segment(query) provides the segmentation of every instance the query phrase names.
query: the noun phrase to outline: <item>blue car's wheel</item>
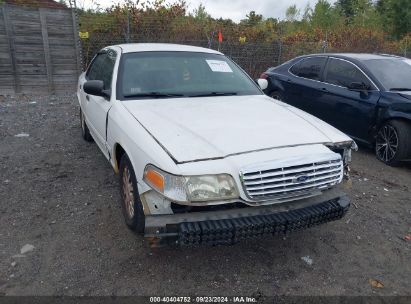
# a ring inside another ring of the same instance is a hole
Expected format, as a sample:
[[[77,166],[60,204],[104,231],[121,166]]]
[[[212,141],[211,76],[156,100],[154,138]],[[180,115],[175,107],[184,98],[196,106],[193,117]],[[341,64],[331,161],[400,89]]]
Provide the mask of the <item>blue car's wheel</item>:
[[[282,93],[278,91],[273,91],[275,92],[271,92],[270,97],[272,97],[272,98],[280,101],[284,101],[284,97]]]
[[[407,135],[411,129],[409,124],[402,121],[397,121],[393,120],[395,121],[390,121],[381,126],[379,130],[376,137],[376,155],[379,160],[389,165],[395,166],[399,164],[403,160],[410,156],[411,143],[410,139]]]

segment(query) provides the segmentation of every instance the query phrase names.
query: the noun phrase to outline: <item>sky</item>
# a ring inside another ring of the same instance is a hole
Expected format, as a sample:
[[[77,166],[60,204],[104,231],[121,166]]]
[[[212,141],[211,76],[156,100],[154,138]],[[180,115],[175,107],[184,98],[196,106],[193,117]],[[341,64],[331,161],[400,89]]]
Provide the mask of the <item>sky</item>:
[[[237,0],[186,0],[189,10],[192,11],[198,7],[201,2],[204,5],[207,11],[212,17],[217,18],[221,17],[225,18],[229,18],[237,22],[245,18],[247,13],[253,10],[258,14],[262,14],[265,18],[272,17],[280,19],[284,19],[286,10],[288,6],[295,4],[302,12],[308,3],[313,7],[318,0]],[[122,2],[120,0],[101,0],[97,1],[93,1],[99,3],[101,7],[107,7],[114,3]],[[93,0],[77,0],[78,6],[84,6],[86,8],[92,6]],[[173,0],[170,0],[168,2],[172,4]]]

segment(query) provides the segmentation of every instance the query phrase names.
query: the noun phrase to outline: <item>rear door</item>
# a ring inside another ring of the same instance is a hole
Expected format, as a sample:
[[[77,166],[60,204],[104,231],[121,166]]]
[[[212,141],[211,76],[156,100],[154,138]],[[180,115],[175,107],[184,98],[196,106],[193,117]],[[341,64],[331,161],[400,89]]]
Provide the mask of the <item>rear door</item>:
[[[324,68],[327,60],[327,56],[316,56],[305,58],[293,65],[289,70],[289,77],[284,83],[285,92],[284,101],[290,104],[314,115],[318,115],[320,110],[316,106],[316,100],[318,97],[318,91],[321,86],[320,80],[321,81]]]
[[[108,155],[108,150],[106,144],[106,120],[107,114],[112,105],[112,103],[106,98],[85,93],[83,87],[85,82],[91,80],[102,80],[104,83],[104,90],[111,90],[114,67],[117,57],[116,51],[109,49],[99,53],[94,59],[87,72],[83,81],[81,94],[83,95],[82,102],[82,108],[90,131],[97,144],[106,156]]]
[[[359,67],[347,60],[336,58],[329,58],[324,75],[324,84],[322,88],[323,93],[319,99],[319,103],[323,110],[321,118],[349,135],[358,139],[369,141],[370,128],[375,118],[375,114],[377,104],[380,97],[380,93],[378,89],[374,84]],[[349,90],[352,83],[362,83],[370,89],[361,91]]]

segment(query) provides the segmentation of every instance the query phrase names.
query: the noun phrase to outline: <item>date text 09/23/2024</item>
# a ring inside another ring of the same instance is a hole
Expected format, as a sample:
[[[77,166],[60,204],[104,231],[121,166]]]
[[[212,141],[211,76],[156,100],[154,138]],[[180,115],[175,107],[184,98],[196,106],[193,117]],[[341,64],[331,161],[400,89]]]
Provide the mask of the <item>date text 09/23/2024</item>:
[[[184,296],[178,297],[180,296],[175,296],[169,297],[166,296],[162,297],[150,297],[150,303],[253,303],[257,302],[256,298],[252,297],[244,296],[236,296],[232,297],[218,296],[202,296],[190,297]]]

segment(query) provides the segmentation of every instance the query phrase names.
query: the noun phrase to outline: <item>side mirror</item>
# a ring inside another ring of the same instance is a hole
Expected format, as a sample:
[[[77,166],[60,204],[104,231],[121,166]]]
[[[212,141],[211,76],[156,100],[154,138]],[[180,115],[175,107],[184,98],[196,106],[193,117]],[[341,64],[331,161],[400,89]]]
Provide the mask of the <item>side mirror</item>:
[[[85,82],[83,86],[85,93],[92,95],[104,97],[110,97],[110,90],[105,90],[104,87],[104,82],[100,80],[90,80],[86,82]]]
[[[264,90],[268,88],[268,81],[265,79],[260,79],[262,78],[256,80],[256,81],[259,86],[262,89],[260,90]]]
[[[370,86],[362,82],[353,82],[349,85],[348,89],[355,91],[368,91],[370,88]]]

